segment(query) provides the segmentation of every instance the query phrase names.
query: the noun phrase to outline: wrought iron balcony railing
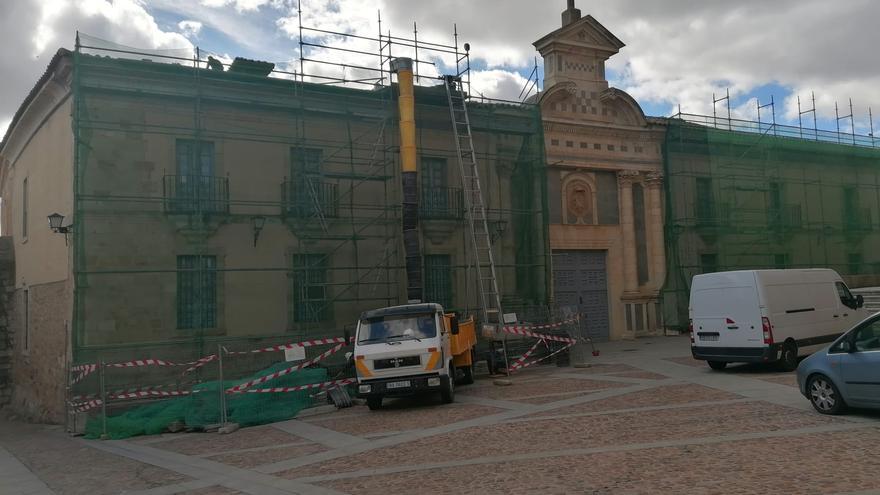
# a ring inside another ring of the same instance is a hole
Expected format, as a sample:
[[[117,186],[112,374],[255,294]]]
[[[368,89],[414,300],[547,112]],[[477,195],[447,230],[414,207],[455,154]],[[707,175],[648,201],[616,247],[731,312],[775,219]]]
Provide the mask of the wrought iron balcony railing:
[[[421,218],[428,219],[458,220],[464,218],[464,209],[463,192],[460,188],[440,187],[423,187],[421,191],[420,206]]]
[[[302,219],[315,218],[339,218],[339,196],[337,184],[313,178],[303,178],[295,181],[286,181],[281,185],[282,205],[282,212],[285,216]]]
[[[227,177],[187,175],[166,175],[163,179],[163,188],[164,208],[166,213],[183,214],[196,214],[200,213],[217,214],[229,214],[229,183]]]

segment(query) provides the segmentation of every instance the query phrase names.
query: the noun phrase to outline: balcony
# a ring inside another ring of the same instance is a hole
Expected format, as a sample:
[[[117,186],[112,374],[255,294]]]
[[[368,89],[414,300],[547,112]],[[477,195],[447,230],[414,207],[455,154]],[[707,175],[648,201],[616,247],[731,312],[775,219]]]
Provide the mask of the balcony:
[[[304,178],[294,181],[285,181],[282,185],[282,213],[285,217],[299,219],[322,218],[339,218],[339,201],[338,184],[320,180],[315,178]]]
[[[871,232],[873,229],[871,209],[867,208],[863,208],[859,209],[849,209],[849,211],[845,211],[843,222],[844,231],[848,234],[862,235]]]
[[[463,192],[460,188],[438,187],[423,187],[421,191],[420,203],[419,205],[421,218],[428,220],[460,220],[464,218],[464,209]]]
[[[183,175],[165,175],[163,179],[163,200],[165,212],[171,214],[206,214],[229,215],[229,183],[227,177]]]

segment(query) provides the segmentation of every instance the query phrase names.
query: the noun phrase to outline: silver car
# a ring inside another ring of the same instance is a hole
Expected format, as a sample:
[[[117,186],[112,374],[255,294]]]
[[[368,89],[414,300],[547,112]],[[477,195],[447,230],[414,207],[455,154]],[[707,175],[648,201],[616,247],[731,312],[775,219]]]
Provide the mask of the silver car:
[[[848,407],[880,409],[880,312],[863,321],[837,339],[831,346],[820,351],[803,360],[797,368],[797,379],[801,393],[810,400],[814,408],[822,414],[842,414]]]

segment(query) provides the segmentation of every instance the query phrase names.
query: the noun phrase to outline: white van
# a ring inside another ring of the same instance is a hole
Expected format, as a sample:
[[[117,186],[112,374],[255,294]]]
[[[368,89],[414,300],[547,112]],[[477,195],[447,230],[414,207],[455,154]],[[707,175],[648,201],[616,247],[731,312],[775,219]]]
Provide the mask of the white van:
[[[779,362],[782,368],[789,371],[796,369],[799,355],[807,355],[830,343],[855,324],[870,314],[864,309],[862,296],[854,297],[838,274],[831,269],[796,269],[792,270],[762,270],[723,272],[698,275],[693,278],[689,308],[692,354],[695,359],[707,361],[711,368],[721,370],[730,362]]]

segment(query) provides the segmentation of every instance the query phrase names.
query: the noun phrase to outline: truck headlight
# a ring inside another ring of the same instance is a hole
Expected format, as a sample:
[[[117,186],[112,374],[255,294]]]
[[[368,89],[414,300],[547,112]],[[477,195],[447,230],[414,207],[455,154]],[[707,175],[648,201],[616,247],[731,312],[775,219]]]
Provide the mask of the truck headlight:
[[[427,383],[429,387],[435,387],[440,386],[440,378],[438,377],[432,377],[428,378]]]
[[[371,385],[367,384],[365,385],[359,385],[358,389],[359,393],[365,394],[371,392]]]

